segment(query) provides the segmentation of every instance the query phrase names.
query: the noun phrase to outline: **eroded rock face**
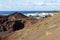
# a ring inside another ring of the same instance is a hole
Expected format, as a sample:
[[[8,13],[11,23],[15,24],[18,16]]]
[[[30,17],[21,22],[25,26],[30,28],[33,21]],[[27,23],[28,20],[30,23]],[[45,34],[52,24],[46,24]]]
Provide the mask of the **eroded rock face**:
[[[6,16],[0,16],[0,33],[2,32],[3,33],[2,35],[0,35],[0,38],[1,40],[4,39],[6,37],[6,32],[8,35],[10,33],[18,30],[29,27],[31,25],[34,24],[34,22],[36,22],[36,21],[34,21],[35,19],[30,18],[20,13],[16,12],[12,14]],[[3,34],[4,34],[4,35]],[[2,36],[3,35],[3,36]]]
[[[27,18],[28,17],[22,14],[17,12],[14,13],[12,14],[7,16],[0,16],[0,32],[5,32],[6,31],[12,30],[15,31],[15,29],[18,29],[20,27],[21,30],[24,27],[24,23],[23,23],[26,20],[25,18]],[[25,20],[24,20],[25,19]],[[23,21],[23,22],[22,21]]]

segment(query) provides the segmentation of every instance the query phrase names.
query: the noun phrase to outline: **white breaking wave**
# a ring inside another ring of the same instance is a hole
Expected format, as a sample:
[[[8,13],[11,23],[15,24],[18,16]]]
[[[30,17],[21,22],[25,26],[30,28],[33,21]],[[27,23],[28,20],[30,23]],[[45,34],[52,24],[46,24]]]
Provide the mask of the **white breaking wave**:
[[[37,16],[35,15],[44,16],[49,15],[54,16],[55,13],[32,13],[28,14],[24,14],[24,15],[29,16],[31,15],[32,16]]]
[[[47,15],[53,16],[57,13],[31,13],[29,14],[25,14],[26,16],[30,16],[30,15],[36,18],[39,19],[42,17],[49,16]],[[34,16],[38,15],[38,17],[36,17]]]

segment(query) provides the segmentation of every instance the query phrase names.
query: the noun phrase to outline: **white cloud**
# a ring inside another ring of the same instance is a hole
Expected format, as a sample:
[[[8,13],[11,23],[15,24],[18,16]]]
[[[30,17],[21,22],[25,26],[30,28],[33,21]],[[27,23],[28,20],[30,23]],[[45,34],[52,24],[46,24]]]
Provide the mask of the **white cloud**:
[[[0,8],[1,7],[4,5],[0,4]]]
[[[60,7],[60,3],[58,1],[56,2],[54,0],[48,0],[47,1],[45,0],[44,2],[43,0],[38,1],[37,0],[35,1],[35,0],[0,0],[0,10],[55,10],[55,9],[60,9],[59,7]],[[58,6],[59,6],[59,7]]]
[[[39,5],[43,5],[45,3],[43,2],[36,2],[32,4]]]
[[[5,0],[10,3],[14,1],[12,0]]]
[[[60,3],[45,3],[45,5],[49,5],[52,6],[56,5],[60,5]]]

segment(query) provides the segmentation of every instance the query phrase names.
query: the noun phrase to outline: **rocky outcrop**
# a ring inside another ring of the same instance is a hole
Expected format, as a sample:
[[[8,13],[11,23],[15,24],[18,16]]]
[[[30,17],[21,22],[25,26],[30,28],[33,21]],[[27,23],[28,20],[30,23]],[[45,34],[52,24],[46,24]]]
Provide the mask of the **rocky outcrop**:
[[[32,18],[26,16],[21,13],[17,12],[13,12],[15,13],[5,16],[7,15],[3,16],[4,15],[0,16],[0,32],[5,32],[10,33],[24,28],[28,27],[36,22],[36,20]],[[0,36],[1,36],[1,35],[0,34]]]

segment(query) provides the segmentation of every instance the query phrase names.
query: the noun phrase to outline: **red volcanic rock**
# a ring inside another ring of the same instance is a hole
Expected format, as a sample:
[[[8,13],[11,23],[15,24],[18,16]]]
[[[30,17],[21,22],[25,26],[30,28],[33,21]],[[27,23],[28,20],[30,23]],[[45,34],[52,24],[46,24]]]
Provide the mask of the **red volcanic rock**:
[[[28,28],[30,25],[34,24],[35,21],[36,23],[35,19],[31,18],[26,16],[21,13],[15,12],[15,13],[5,16],[0,16],[0,33],[1,31],[4,35],[5,33],[5,32],[9,34],[10,33],[24,28]],[[3,35],[0,35],[0,39],[3,40],[8,40],[6,38],[8,37],[5,35],[1,36]]]

